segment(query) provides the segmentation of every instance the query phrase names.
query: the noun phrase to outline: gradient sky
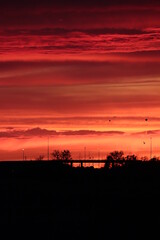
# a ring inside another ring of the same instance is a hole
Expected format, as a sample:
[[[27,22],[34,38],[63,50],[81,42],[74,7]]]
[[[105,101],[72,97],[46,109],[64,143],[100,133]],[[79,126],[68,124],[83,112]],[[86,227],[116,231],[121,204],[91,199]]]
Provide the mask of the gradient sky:
[[[156,1],[111,1],[86,0],[84,4],[80,1],[48,1],[20,1],[5,0],[1,2],[0,15],[0,113],[1,117],[0,126],[0,159],[21,159],[21,149],[25,148],[25,152],[28,158],[35,158],[39,153],[46,155],[48,135],[50,138],[51,149],[58,149],[68,148],[73,152],[74,158],[83,157],[83,150],[85,145],[89,156],[97,157],[97,152],[101,152],[103,158],[110,150],[123,150],[127,153],[135,153],[139,156],[145,155],[149,156],[150,144],[150,137],[153,137],[153,149],[154,155],[160,156],[160,4]]]

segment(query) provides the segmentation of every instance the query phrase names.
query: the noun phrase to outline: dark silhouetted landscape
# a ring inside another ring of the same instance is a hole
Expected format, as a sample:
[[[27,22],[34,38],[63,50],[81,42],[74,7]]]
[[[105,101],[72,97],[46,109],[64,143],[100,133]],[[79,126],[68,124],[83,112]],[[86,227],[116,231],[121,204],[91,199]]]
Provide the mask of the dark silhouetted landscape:
[[[62,161],[44,161],[0,162],[0,225],[3,233],[6,228],[5,233],[6,239],[91,239],[95,237],[99,239],[144,239],[144,236],[151,236],[152,240],[159,231],[160,217],[160,162],[155,160],[151,161],[143,161],[125,160],[125,164],[109,167],[106,163],[104,168],[96,169],[92,167],[71,167],[69,164]]]

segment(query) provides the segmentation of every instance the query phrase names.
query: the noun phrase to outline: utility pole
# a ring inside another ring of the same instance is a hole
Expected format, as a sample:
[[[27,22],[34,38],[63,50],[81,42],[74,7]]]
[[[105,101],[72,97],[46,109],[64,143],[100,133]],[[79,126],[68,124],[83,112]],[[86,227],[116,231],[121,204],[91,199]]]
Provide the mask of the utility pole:
[[[152,159],[152,137],[150,137],[150,159]]]
[[[22,156],[23,162],[25,160],[24,151],[24,149],[22,149]]]
[[[49,136],[48,138],[48,162],[50,159],[50,155],[49,142]]]
[[[86,160],[86,147],[84,147],[84,160]]]

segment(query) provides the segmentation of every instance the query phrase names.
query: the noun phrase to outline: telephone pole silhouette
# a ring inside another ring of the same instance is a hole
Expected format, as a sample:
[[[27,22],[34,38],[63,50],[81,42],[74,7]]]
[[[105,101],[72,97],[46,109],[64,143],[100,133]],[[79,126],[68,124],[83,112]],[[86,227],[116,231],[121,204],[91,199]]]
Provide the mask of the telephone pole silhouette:
[[[50,159],[50,155],[49,142],[49,136],[48,138],[48,162]]]
[[[84,160],[86,160],[86,147],[84,147]]]
[[[22,149],[22,154],[23,162],[25,160],[24,151],[24,149]]]
[[[150,159],[152,159],[152,137],[150,137]]]

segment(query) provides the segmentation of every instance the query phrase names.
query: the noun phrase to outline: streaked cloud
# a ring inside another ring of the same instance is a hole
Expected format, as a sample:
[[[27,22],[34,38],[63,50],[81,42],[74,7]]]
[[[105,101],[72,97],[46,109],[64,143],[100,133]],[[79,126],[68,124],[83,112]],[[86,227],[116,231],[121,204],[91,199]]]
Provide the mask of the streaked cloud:
[[[104,131],[86,130],[76,130],[60,131],[44,129],[38,127],[36,128],[29,129],[23,130],[15,130],[9,129],[6,131],[0,131],[0,138],[5,138],[22,139],[26,139],[36,137],[45,137],[64,136],[88,136],[86,137],[93,136],[114,136],[123,135],[128,134],[122,131]],[[158,135],[160,134],[160,130],[149,130],[141,132],[130,133],[131,137],[132,135],[135,136],[154,135]]]
[[[77,61],[79,56],[88,55],[103,54],[120,53],[124,53],[158,51],[160,50],[160,37],[159,39],[160,32],[160,28],[151,28],[149,29],[144,29],[140,30],[136,29],[94,29],[82,30],[77,29],[73,30],[57,29],[49,29],[29,30],[4,31],[5,32],[1,31],[0,44],[0,51],[3,60],[7,60],[8,56],[16,58],[16,54],[20,55],[22,59],[27,60],[29,56],[30,59],[34,58],[42,59],[55,60],[58,54],[63,55],[64,60],[68,56],[77,56]]]
[[[50,130],[38,128],[32,128],[34,129],[20,130],[22,131],[15,130],[1,131],[0,134],[0,138],[11,138],[22,139],[36,137],[40,137],[57,136],[61,135],[64,136],[82,136],[99,135],[123,135],[124,133],[125,132],[117,131],[102,131],[88,130],[84,130],[72,131],[74,130],[66,131],[60,131]]]

